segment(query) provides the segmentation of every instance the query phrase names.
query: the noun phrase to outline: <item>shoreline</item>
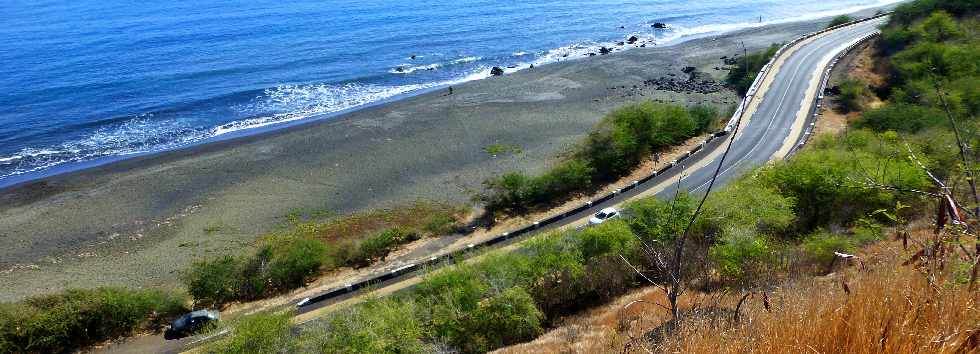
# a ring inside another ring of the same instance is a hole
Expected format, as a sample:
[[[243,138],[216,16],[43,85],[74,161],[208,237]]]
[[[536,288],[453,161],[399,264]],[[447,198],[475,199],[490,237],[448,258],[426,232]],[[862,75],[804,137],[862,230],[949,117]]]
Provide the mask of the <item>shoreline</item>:
[[[185,150],[200,148],[207,145],[235,142],[248,143],[248,138],[271,136],[280,131],[286,132],[325,120],[338,119],[356,112],[374,107],[420,96],[471,82],[494,79],[487,68],[485,75],[472,74],[440,83],[433,82],[434,86],[418,89],[334,112],[324,113],[304,118],[273,123],[266,125],[240,129],[210,137],[184,145],[123,155],[105,156],[90,160],[71,162],[42,169],[9,176],[0,179],[0,195],[12,190],[46,180],[99,168],[132,160],[149,159],[165,154],[178,154]],[[740,27],[730,30],[723,30],[712,32],[684,34],[669,40],[663,46],[652,42],[654,48],[667,48],[707,38],[728,36],[768,27],[817,21],[833,11],[825,11],[816,15],[809,15],[770,21],[760,25],[741,23],[731,25]],[[576,56],[552,62],[534,62],[532,67],[540,67],[584,60],[590,60],[590,56]],[[609,45],[615,55],[631,50],[644,49],[645,47],[602,42]],[[865,5],[853,7],[859,13],[896,6],[894,3],[882,5]],[[528,69],[524,63],[514,68],[504,68],[506,75],[511,75]],[[467,78],[481,76],[474,79]]]
[[[579,140],[605,113],[625,103],[653,99],[684,104],[704,102],[721,106],[734,99],[733,94],[683,94],[634,87],[648,79],[675,76],[688,64],[719,77],[720,56],[740,51],[741,40],[753,50],[821,27],[827,21],[812,21],[754,28],[662,47],[640,48],[589,59],[560,62],[486,80],[477,80],[454,86],[456,93],[447,97],[438,88],[411,97],[273,131],[126,160],[0,190],[0,245],[8,251],[0,251],[0,278],[12,286],[0,295],[0,302],[67,287],[115,285],[154,286],[173,284],[178,271],[197,258],[243,251],[258,236],[274,228],[281,216],[297,208],[334,211],[342,214],[422,198],[465,202],[485,177],[516,169],[535,172],[546,168],[566,146]],[[481,150],[491,143],[520,143],[523,152],[509,156],[491,156]],[[220,223],[224,229],[212,235],[201,232],[212,223]]]

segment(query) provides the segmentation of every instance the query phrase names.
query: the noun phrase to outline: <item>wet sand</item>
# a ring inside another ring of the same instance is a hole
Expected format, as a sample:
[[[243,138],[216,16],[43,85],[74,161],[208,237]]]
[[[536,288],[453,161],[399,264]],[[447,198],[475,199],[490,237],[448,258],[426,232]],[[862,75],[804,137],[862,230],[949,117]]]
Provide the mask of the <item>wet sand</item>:
[[[682,104],[704,103],[727,107],[738,99],[730,90],[709,94],[657,91],[642,82],[662,77],[687,78],[680,70],[689,65],[720,78],[726,73],[713,68],[723,66],[719,57],[742,53],[742,41],[750,52],[822,28],[827,21],[811,21],[752,29],[665,47],[638,48],[603,56],[559,63],[456,86],[452,96],[440,90],[288,129],[124,161],[0,190],[0,283],[7,284],[0,292],[0,301],[15,300],[32,294],[56,291],[68,287],[123,286],[167,286],[175,284],[180,270],[201,257],[248,251],[255,238],[281,224],[286,214],[299,210],[345,213],[425,199],[468,203],[486,178],[511,170],[538,172],[553,163],[567,147],[579,141],[607,112],[626,103],[649,99]],[[489,144],[519,145],[521,153],[493,156],[484,150]]]

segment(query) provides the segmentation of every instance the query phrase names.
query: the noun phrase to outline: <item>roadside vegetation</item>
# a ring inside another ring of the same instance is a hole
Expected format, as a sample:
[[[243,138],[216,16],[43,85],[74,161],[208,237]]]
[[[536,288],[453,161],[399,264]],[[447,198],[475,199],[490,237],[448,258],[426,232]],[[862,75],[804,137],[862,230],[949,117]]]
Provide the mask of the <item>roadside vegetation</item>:
[[[839,99],[884,93],[884,106],[862,113],[851,129],[839,136],[821,136],[790,159],[747,172],[741,178],[711,194],[691,230],[681,266],[684,286],[703,300],[689,300],[677,317],[663,316],[667,304],[651,305],[645,310],[664,319],[660,326],[620,340],[601,350],[643,352],[652,349],[683,352],[792,351],[976,352],[980,346],[975,287],[977,279],[976,216],[970,213],[976,205],[970,187],[979,138],[976,134],[980,53],[977,19],[963,16],[962,3],[921,1],[902,5],[883,35],[881,60],[893,70],[887,86]],[[492,251],[475,260],[433,271],[413,290],[369,302],[335,313],[294,339],[298,349],[331,352],[481,352],[532,339],[559,323],[559,318],[608,301],[636,286],[654,285],[667,291],[674,241],[684,233],[697,202],[683,193],[668,201],[645,199],[627,205],[624,219],[579,231],[555,232],[534,237],[512,252]],[[857,268],[841,270],[841,254],[859,252],[895,234],[903,252],[885,261],[849,258]],[[831,280],[836,296],[798,284],[830,272],[842,272]],[[941,230],[937,235],[910,234],[909,220],[935,220],[918,230]],[[949,223],[954,205],[967,219]],[[965,146],[962,155],[955,138],[958,133]],[[949,13],[931,11],[943,6]]]
[[[714,128],[719,120],[718,110],[710,106],[696,106],[689,108],[651,102],[642,102],[617,109],[604,118],[582,143],[572,151],[569,157],[540,175],[533,176],[520,172],[513,172],[485,181],[486,192],[480,196],[490,214],[509,213],[521,213],[531,209],[546,207],[568,199],[576,193],[587,192],[629,173],[652,154],[674,146]]]
[[[251,255],[238,257],[229,255],[197,262],[182,275],[184,283],[197,304],[203,306],[219,306],[228,302],[255,300],[283,293],[305,285],[309,281],[324,272],[341,267],[364,267],[384,258],[399,246],[426,237],[450,234],[459,230],[466,211],[460,207],[426,202],[419,202],[408,206],[337,217],[325,222],[313,221],[302,221],[298,218],[281,230],[262,237],[255,252]]]
[[[726,83],[736,89],[740,95],[745,95],[758,75],[760,71],[772,58],[782,45],[773,43],[770,47],[763,51],[752,53],[742,57],[735,58],[735,64],[731,69],[725,79]]]
[[[854,20],[855,19],[848,15],[841,15],[834,17],[827,26],[827,28],[829,28],[845,24],[854,21]]]
[[[37,296],[15,303],[0,303],[0,353],[54,353],[69,352],[104,341],[141,332],[160,329],[171,321],[189,310],[189,299],[184,294],[161,290],[131,290],[120,288],[99,288],[88,290],[74,289],[51,295]]]
[[[289,322],[290,312],[256,314],[234,321],[232,333],[204,349],[215,353],[314,352],[376,353],[483,352],[531,340],[585,309],[607,303],[635,288],[649,286],[671,292],[673,258],[683,270],[679,283],[702,299],[666,317],[667,304],[651,304],[647,310],[665,319],[639,335],[623,336],[602,350],[645,353],[652,349],[674,352],[842,351],[847,352],[977,352],[980,348],[976,291],[980,260],[977,229],[975,178],[980,126],[980,24],[976,1],[919,0],[900,5],[881,35],[879,61],[891,71],[885,86],[838,96],[861,116],[840,136],[819,136],[792,158],[753,170],[711,194],[689,229],[688,222],[699,208],[696,199],[681,192],[669,200],[641,199],[626,205],[623,218],[582,230],[557,231],[532,237],[511,250],[490,251],[473,259],[431,271],[412,289],[352,306],[297,329]],[[423,203],[408,208],[381,211],[326,221],[296,222],[262,239],[254,255],[201,261],[183,276],[197,304],[209,305],[266,297],[302,286],[312,277],[335,267],[367,265],[386,256],[394,247],[417,238],[450,233],[459,226],[460,208]],[[644,103],[614,111],[568,159],[539,177],[513,173],[489,181],[485,200],[493,211],[518,211],[545,205],[627,173],[654,151],[697,135],[716,124],[718,113],[710,108],[691,108]],[[185,297],[156,290],[97,289],[72,291],[0,306],[0,352],[62,352],[121,335],[154,328],[188,309]],[[727,81],[745,89],[776,48],[763,52],[743,57]],[[893,235],[897,240],[886,259],[864,258],[860,252]],[[874,93],[884,100],[883,106],[867,111],[860,98]],[[674,246],[681,235],[689,236],[682,254]],[[927,224],[913,230],[912,220]],[[856,266],[841,270],[841,262]],[[631,329],[627,320],[619,332]]]
[[[679,319],[654,305],[630,313],[622,302],[602,315],[623,319],[602,329],[577,327],[567,331],[580,337],[567,346],[545,341],[517,347],[512,351],[556,352],[571,347],[634,353],[661,352],[729,353],[806,352],[971,353],[980,351],[980,314],[977,310],[980,250],[975,179],[977,157],[980,67],[980,23],[976,16],[980,8],[975,1],[914,1],[899,6],[878,43],[877,65],[888,67],[887,83],[858,94],[843,93],[832,98],[860,113],[842,135],[819,137],[793,158],[746,174],[741,180],[711,196],[699,223],[712,219],[710,201],[725,200],[722,211],[736,214],[720,218],[739,222],[696,236],[684,274],[690,291],[683,300]],[[877,94],[885,103],[871,111],[854,98]],[[666,307],[668,301],[657,291],[646,291],[643,300]],[[748,187],[769,190],[725,195],[732,189]],[[742,220],[737,214],[763,208],[769,210]],[[781,220],[792,210],[791,223],[772,222]],[[747,202],[748,195],[758,196],[754,202]],[[603,320],[594,316],[592,325]]]

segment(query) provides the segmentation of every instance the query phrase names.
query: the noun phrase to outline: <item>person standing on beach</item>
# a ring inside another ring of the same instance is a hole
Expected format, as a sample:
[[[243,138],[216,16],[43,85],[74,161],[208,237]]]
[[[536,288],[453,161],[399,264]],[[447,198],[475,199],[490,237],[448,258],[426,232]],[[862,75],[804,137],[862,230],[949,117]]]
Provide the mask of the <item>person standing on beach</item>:
[[[448,88],[448,95],[452,95],[453,93],[453,88],[454,87],[450,86]]]

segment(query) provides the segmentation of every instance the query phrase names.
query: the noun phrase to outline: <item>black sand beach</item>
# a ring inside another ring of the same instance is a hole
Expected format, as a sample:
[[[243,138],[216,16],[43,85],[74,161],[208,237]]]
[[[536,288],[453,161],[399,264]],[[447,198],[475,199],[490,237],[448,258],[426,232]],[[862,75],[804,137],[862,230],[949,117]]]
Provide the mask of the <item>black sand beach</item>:
[[[164,286],[177,283],[179,271],[200,257],[247,251],[256,237],[277,227],[291,211],[325,210],[342,214],[422,199],[468,203],[484,179],[509,170],[540,171],[556,160],[568,146],[580,140],[607,112],[626,103],[650,99],[680,103],[705,103],[727,108],[739,99],[730,89],[708,94],[661,91],[643,82],[660,78],[687,79],[682,69],[689,65],[720,79],[723,75],[721,57],[748,51],[756,50],[824,27],[826,20],[770,26],[686,42],[675,46],[638,48],[603,56],[559,63],[456,86],[452,96],[441,90],[280,131],[133,159],[0,190],[0,282],[7,285],[0,292],[0,302],[65,288],[115,285],[138,286]],[[492,144],[519,145],[521,153],[493,156],[484,150]]]

